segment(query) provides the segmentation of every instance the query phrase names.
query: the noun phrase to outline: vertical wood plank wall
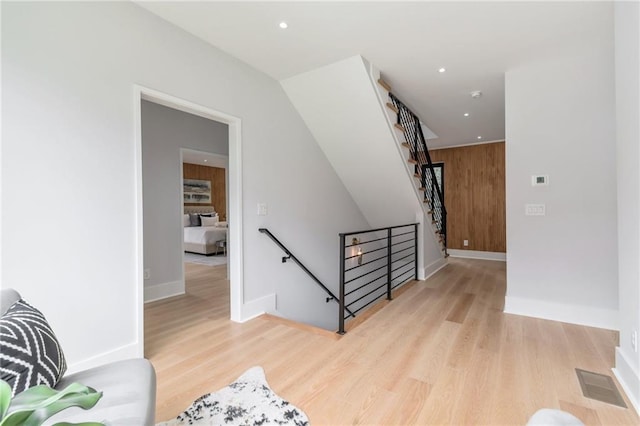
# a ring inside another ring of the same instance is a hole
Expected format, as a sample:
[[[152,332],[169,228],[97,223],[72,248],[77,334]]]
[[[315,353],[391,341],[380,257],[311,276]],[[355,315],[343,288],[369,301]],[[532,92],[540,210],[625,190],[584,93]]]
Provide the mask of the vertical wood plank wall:
[[[447,237],[448,247],[452,249],[498,252],[506,252],[506,218],[505,195],[505,142],[492,143],[453,148],[430,150],[432,162],[444,162],[445,206],[447,210]],[[462,246],[465,239],[469,241],[468,247]]]
[[[183,163],[183,178],[188,179],[211,180],[211,196],[212,204],[204,204],[184,203],[185,206],[200,206],[213,205],[216,211],[219,215],[221,221],[226,221],[226,186],[225,169],[223,168],[211,167],[187,163]]]

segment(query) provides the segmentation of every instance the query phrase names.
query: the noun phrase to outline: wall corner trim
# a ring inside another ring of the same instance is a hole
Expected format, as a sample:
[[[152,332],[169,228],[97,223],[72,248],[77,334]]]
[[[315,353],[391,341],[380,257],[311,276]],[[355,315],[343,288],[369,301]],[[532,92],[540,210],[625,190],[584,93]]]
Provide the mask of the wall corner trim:
[[[243,304],[242,311],[242,318],[239,322],[243,323],[255,318],[265,313],[272,313],[276,311],[276,295],[277,294],[273,293],[247,302]]]
[[[185,283],[181,280],[170,282],[162,283],[144,287],[144,302],[146,303],[164,299],[170,297],[185,294]]]
[[[615,354],[615,366],[612,371],[620,384],[635,410],[640,415],[640,374],[634,369],[627,356],[620,347],[616,347]]]
[[[95,367],[122,360],[133,358],[140,358],[144,355],[139,353],[140,346],[137,341],[130,344],[114,349],[114,350],[102,353],[79,362],[73,362],[69,364],[66,374],[72,374],[76,372],[83,371]]]
[[[418,269],[418,280],[426,280],[443,268],[448,264],[446,259],[443,257],[433,262],[429,265],[423,268]]]
[[[589,306],[574,305],[520,297],[506,296],[505,301],[504,313],[543,319],[612,330],[619,330],[619,315],[617,310],[607,309]]]
[[[505,261],[507,260],[506,253],[498,252],[478,251],[470,250],[448,249],[448,253],[449,253],[451,257],[460,258],[479,259],[484,260]]]

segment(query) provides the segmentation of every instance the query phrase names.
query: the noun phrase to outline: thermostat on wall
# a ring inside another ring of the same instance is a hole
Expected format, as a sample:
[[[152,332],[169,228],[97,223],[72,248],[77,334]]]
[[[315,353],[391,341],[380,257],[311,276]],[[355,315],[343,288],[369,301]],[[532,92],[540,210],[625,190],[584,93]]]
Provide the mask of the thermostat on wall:
[[[532,186],[548,186],[549,184],[549,176],[547,175],[533,175],[532,178]]]

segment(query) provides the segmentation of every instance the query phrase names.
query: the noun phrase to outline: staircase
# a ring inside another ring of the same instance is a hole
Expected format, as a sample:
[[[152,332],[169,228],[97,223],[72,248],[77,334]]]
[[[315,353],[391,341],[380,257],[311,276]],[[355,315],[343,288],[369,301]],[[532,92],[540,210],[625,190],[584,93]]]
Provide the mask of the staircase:
[[[425,132],[419,118],[391,92],[391,87],[380,78],[380,73],[361,56],[351,58],[283,80],[282,86],[371,227],[379,228],[401,223],[419,222],[422,234],[419,239],[420,253],[418,278],[422,278],[440,267],[446,255],[446,211],[442,202],[442,193],[437,183],[426,144]]]
[[[389,101],[386,106],[396,118],[394,128],[401,133],[402,141],[401,146],[409,152],[407,162],[414,167],[414,173],[415,183],[423,197],[423,203],[428,207],[427,214],[431,216],[431,221],[445,257],[449,256],[447,252],[447,242],[446,223],[447,213],[444,205],[442,189],[437,180],[426,142],[422,124],[419,118],[391,92],[391,86],[380,77],[376,82],[388,93]]]

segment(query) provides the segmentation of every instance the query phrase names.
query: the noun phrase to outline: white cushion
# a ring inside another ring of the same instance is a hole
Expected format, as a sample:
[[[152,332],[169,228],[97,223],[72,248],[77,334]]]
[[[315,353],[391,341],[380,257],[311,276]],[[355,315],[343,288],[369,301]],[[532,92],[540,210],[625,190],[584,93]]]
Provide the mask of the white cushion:
[[[202,226],[215,226],[217,222],[218,224],[219,218],[217,215],[212,217],[201,216],[201,220]]]
[[[184,214],[183,217],[183,227],[189,227],[190,225],[190,218],[189,214]]]

